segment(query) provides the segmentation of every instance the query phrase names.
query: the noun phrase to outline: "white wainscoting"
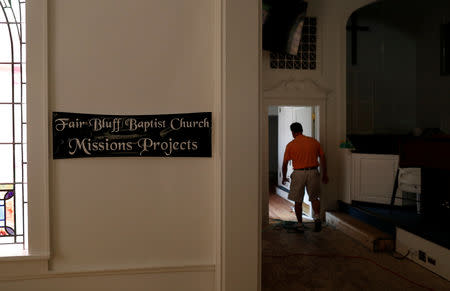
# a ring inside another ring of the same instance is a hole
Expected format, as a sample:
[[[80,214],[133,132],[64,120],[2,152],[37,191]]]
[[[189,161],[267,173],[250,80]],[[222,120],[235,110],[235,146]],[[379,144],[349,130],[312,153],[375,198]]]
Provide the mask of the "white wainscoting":
[[[353,153],[346,157],[351,159],[351,175],[350,196],[352,200],[385,204],[390,204],[391,197],[394,185],[395,178],[398,167],[398,155],[359,154]],[[396,205],[400,205],[400,199],[396,199]]]

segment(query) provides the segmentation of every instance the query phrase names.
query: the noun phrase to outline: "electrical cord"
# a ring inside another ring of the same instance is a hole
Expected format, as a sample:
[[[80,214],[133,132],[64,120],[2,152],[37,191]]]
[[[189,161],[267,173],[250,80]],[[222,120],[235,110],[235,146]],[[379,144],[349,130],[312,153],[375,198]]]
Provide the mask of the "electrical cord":
[[[321,254],[299,253],[290,253],[292,254],[280,255],[263,254],[263,257],[270,257],[281,258],[295,256],[307,256],[312,257],[331,258],[335,258],[356,259],[360,259],[365,260],[373,264],[386,271],[391,273],[400,278],[405,280],[412,284],[425,289],[427,290],[431,290],[432,291],[433,289],[421,284],[411,280],[400,274],[394,271],[393,271],[369,258],[364,257],[360,256],[354,256],[335,254]]]
[[[406,254],[399,257],[394,255],[396,254],[393,252],[391,254],[394,258],[399,260],[403,260],[410,254],[410,250],[408,250]]]

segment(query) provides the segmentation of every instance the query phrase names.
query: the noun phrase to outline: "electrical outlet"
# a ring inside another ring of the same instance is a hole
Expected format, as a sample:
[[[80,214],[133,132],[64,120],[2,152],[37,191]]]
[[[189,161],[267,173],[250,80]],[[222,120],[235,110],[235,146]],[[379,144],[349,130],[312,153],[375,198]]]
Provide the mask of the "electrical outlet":
[[[426,253],[423,251],[419,250],[418,255],[419,260],[420,260],[424,262],[426,262]]]
[[[450,258],[450,253],[447,249],[432,243],[399,228],[397,228],[396,249],[399,253],[408,253],[408,258],[423,267],[449,280],[450,280],[450,270],[449,266]]]

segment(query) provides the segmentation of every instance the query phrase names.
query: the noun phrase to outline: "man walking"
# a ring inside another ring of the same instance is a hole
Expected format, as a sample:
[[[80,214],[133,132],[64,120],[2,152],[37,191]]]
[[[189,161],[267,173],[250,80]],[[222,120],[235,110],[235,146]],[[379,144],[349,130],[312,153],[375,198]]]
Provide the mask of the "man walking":
[[[322,181],[324,184],[328,183],[327,169],[325,156],[322,148],[319,142],[311,137],[303,136],[303,129],[300,123],[296,122],[291,124],[290,128],[294,139],[287,145],[285,150],[282,168],[283,179],[282,182],[284,184],[289,181],[286,176],[288,163],[291,159],[294,170],[291,176],[291,184],[288,199],[295,201],[295,211],[298,222],[298,230],[303,232],[302,215],[302,204],[306,187],[312,207],[314,211],[314,216],[315,224],[314,231],[321,231],[320,208],[320,174],[317,167],[320,165],[322,173]],[[318,158],[320,158],[320,164],[319,164]]]

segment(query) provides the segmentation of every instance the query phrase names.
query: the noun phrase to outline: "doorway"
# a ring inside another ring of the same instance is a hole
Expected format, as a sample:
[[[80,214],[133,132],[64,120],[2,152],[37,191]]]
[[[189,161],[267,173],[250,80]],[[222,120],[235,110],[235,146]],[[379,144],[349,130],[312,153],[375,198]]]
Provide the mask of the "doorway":
[[[290,129],[290,125],[294,122],[299,122],[303,127],[303,134],[314,138],[320,141],[320,106],[315,105],[303,106],[291,106],[273,105],[268,107],[267,122],[268,120],[268,133],[267,137],[268,149],[267,153],[268,163],[268,205],[268,217],[269,221],[281,220],[282,221],[296,221],[295,213],[293,209],[294,202],[288,199],[288,194],[291,183],[282,184],[282,167],[284,151],[286,146],[292,139],[292,135]],[[303,216],[305,220],[312,219],[313,215],[312,210],[307,191],[305,191],[305,195],[303,203]],[[287,178],[293,171],[292,164],[288,164]]]

